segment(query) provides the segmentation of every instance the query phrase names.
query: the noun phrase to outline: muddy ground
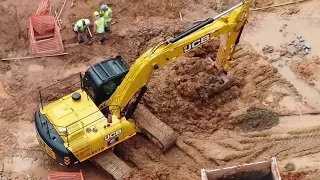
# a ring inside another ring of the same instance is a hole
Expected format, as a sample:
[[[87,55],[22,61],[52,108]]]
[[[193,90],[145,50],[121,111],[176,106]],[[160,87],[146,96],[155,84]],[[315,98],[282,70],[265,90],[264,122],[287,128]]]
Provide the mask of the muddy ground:
[[[174,63],[156,71],[150,82],[148,91],[143,102],[156,116],[169,125],[180,135],[177,144],[164,154],[148,140],[139,135],[117,147],[118,151],[124,151],[128,154],[123,158],[136,171],[130,179],[200,179],[200,168],[215,168],[259,161],[276,156],[284,179],[319,179],[320,137],[320,94],[319,58],[320,48],[318,33],[320,29],[320,1],[310,0],[306,2],[263,11],[252,11],[236,54],[237,65],[232,68],[229,74],[230,83],[228,88],[224,90],[219,89],[220,80],[214,70],[212,63],[207,57],[215,58],[217,50],[217,42],[202,48],[196,52],[180,58]],[[59,171],[82,171],[86,179],[112,179],[109,175],[102,172],[86,162],[69,169],[61,167],[43,153],[36,140],[33,122],[33,112],[39,105],[38,90],[59,80],[81,71],[85,71],[87,67],[105,58],[121,54],[130,65],[147,47],[176,34],[193,25],[193,22],[180,22],[179,11],[185,20],[191,21],[213,16],[239,2],[234,0],[205,1],[207,0],[165,1],[148,0],[138,1],[106,1],[114,11],[114,24],[104,47],[95,43],[91,46],[67,46],[75,42],[71,26],[79,18],[90,18],[93,11],[99,7],[100,1],[77,0],[75,7],[71,8],[68,2],[62,15],[63,25],[67,27],[61,33],[69,56],[0,62],[0,122],[2,126],[0,133],[0,159],[4,165],[0,175],[13,179],[46,179],[48,169]],[[0,4],[0,57],[28,56],[27,41],[28,15],[37,9],[38,1],[16,0],[2,0]],[[301,35],[311,47],[309,54],[293,52],[291,42]],[[253,8],[289,2],[285,0],[269,0],[257,1],[251,0]],[[51,1],[53,9],[61,7],[63,0]],[[287,168],[289,164],[293,164],[294,168]]]

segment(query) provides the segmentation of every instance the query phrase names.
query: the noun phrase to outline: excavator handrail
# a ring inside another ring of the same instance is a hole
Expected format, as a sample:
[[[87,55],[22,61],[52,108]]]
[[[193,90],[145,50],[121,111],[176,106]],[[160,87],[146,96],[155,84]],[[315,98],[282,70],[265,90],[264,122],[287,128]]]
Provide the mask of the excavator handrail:
[[[43,109],[43,101],[42,92],[47,89],[63,83],[63,81],[65,81],[74,77],[79,76],[80,78],[80,80],[74,83],[70,84],[64,88],[62,89],[70,88],[68,87],[72,87],[76,84],[81,83],[80,86],[81,88],[82,86],[82,76],[81,72],[77,73],[76,73],[58,81],[50,85],[44,87],[38,91],[39,95],[40,105],[41,105],[41,109]],[[64,96],[63,94],[60,98]]]
[[[50,123],[54,126],[51,128],[47,127],[47,129],[46,130],[51,132],[53,134],[65,137],[67,141],[67,144],[69,144],[69,142],[68,137],[73,134],[79,132],[77,131],[83,130],[87,127],[96,122],[102,119],[107,117],[103,116],[89,123],[82,125],[79,129],[73,130],[73,132],[72,133],[68,133],[68,128],[73,125],[80,122],[81,121],[88,117],[97,113],[100,113],[110,107],[102,107],[104,108],[99,108],[98,110],[87,115],[86,116],[67,125],[62,125]],[[74,83],[69,84],[62,89],[60,90],[68,89],[66,88],[72,87],[76,84],[80,83],[80,85],[79,89],[82,89],[83,91],[82,87],[83,79],[82,72],[81,72],[74,74],[67,77],[58,81],[39,90],[39,95],[41,108],[43,109],[43,104],[42,94],[41,92],[47,89],[58,85],[63,83],[63,82],[71,79],[77,76],[79,76],[79,81],[77,81]],[[62,133],[59,131],[56,132],[59,134],[57,134],[52,130],[56,129],[54,127],[58,128],[59,129],[65,129],[66,131],[66,133]],[[58,99],[63,97],[67,94],[63,93],[61,93],[60,97]],[[109,106],[113,107],[115,106],[111,105]],[[115,108],[119,108],[121,107],[117,107]],[[41,116],[38,118],[42,118]]]

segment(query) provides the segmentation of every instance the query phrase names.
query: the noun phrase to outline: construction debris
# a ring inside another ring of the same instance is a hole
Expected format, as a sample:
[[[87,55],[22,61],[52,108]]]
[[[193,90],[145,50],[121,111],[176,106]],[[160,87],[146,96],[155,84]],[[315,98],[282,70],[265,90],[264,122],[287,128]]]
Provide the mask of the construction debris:
[[[206,20],[207,19],[199,20],[187,20],[183,19],[182,13],[179,11],[179,13],[180,21],[183,22],[196,23],[202,22]]]
[[[304,45],[307,49],[311,49],[311,46],[309,44],[305,43],[305,45]]]
[[[60,19],[60,16],[64,8],[67,1],[68,0],[65,0],[58,15],[57,18],[58,19]]]
[[[55,10],[55,19],[61,31],[62,27],[62,24],[61,26],[60,22],[57,17],[57,10]]]

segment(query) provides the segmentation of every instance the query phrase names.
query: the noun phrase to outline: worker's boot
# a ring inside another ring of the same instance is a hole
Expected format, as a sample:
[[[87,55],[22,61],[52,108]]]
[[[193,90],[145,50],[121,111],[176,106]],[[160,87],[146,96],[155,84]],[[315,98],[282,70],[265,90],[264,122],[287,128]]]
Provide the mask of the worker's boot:
[[[90,40],[86,43],[84,44],[88,45],[92,45],[94,43],[92,42],[94,41]]]
[[[104,35],[100,35],[102,36],[100,40],[99,38],[98,44],[101,45],[105,45],[105,40],[103,36]]]
[[[98,44],[100,45],[104,45],[107,44],[103,41],[98,41]]]

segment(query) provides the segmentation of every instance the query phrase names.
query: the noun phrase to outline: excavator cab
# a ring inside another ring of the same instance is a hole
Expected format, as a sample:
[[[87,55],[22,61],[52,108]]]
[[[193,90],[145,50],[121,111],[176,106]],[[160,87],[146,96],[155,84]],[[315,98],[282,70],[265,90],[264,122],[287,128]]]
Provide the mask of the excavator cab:
[[[98,106],[103,102],[109,99],[114,92],[121,83],[124,78],[129,71],[129,66],[124,60],[121,56],[117,56],[114,58],[108,59],[100,62],[90,67],[85,73],[82,82],[82,89],[86,91],[87,93],[92,99],[97,106]]]

